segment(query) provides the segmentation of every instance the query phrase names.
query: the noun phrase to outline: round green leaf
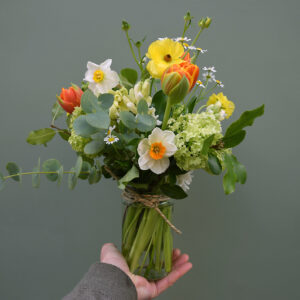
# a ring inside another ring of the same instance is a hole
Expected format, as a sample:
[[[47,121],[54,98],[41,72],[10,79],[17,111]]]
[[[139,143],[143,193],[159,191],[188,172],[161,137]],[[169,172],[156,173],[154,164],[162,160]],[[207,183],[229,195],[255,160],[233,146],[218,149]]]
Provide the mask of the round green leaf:
[[[148,108],[149,110],[147,102],[143,99],[141,99],[138,103],[137,108],[138,114],[144,115],[142,114],[148,114]]]
[[[12,162],[9,162],[6,166],[7,172],[8,170],[9,175],[19,174],[20,172],[20,170],[16,163]],[[20,175],[15,175],[17,176],[10,177],[14,180],[18,182],[20,182],[21,178],[20,179]]]
[[[77,183],[77,177],[76,173],[75,168],[71,168],[71,170],[69,171],[73,172],[69,174],[68,179],[68,186],[70,190],[73,190],[75,187]]]
[[[107,94],[101,94],[99,97],[101,108],[105,110],[109,110],[109,109],[112,105],[114,101],[114,96],[111,94],[105,93]]]
[[[88,178],[89,176],[89,174],[91,167],[90,163],[89,163],[85,161],[83,161],[81,172],[81,174],[79,176],[80,179],[84,180]]]
[[[52,140],[56,133],[56,131],[50,128],[43,128],[45,129],[40,129],[35,131],[31,131],[28,136],[26,141],[30,144],[33,145],[42,145],[42,144],[46,145],[48,142]]]
[[[40,185],[40,174],[38,174],[39,171],[40,173],[40,157],[38,160],[38,163],[36,167],[34,167],[32,171],[38,173],[36,174],[32,174],[32,185],[34,188],[38,188]]]
[[[99,129],[106,129],[108,128],[110,124],[110,120],[108,112],[101,110],[98,111],[92,114],[87,114],[86,117],[86,121],[92,126]]]
[[[58,171],[58,173],[57,184],[60,185],[62,181],[64,172],[63,166],[61,166]]]
[[[96,154],[103,150],[105,145],[105,144],[104,140],[94,140],[85,145],[84,149],[84,153],[90,155]]]
[[[82,168],[83,160],[81,156],[78,156],[74,169],[77,177],[78,177],[80,173]]]
[[[137,129],[142,132],[148,132],[152,130],[156,125],[156,119],[150,115],[137,115]]]
[[[88,137],[98,131],[98,129],[92,126],[88,123],[86,119],[86,115],[81,115],[74,121],[73,126],[74,129],[76,134],[81,136],[84,137]]]
[[[120,111],[120,118],[122,122],[127,128],[131,129],[135,129],[137,125],[136,122],[136,120],[134,116],[131,112],[126,111],[122,111],[121,113]]]
[[[55,181],[58,179],[58,175],[57,172],[58,172],[61,166],[60,162],[58,160],[54,159],[49,159],[43,163],[42,168],[43,172],[56,172],[56,173],[46,174],[47,179],[51,181]]]
[[[91,90],[87,89],[83,94],[81,98],[81,107],[85,113],[92,113],[96,112],[99,108],[100,107],[99,104],[97,97],[93,94]]]

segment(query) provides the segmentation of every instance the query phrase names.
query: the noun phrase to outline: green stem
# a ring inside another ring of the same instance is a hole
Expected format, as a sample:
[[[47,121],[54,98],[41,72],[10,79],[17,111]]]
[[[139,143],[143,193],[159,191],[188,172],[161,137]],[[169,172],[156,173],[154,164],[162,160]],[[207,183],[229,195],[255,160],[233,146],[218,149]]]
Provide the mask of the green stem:
[[[4,180],[14,177],[22,175],[26,175],[39,174],[55,174],[59,173],[54,171],[51,171],[47,172],[29,172],[19,173],[3,177]],[[76,172],[72,171],[64,171],[63,174],[73,174]],[[88,174],[91,172],[82,172],[79,174]]]
[[[128,40],[129,45],[132,55],[134,59],[141,71],[143,71],[143,68],[138,61],[138,60],[134,52],[130,39],[128,32],[129,31],[125,31],[127,40]]]
[[[194,45],[197,41],[200,35],[204,29],[202,26],[201,28],[197,34],[195,38],[191,44],[190,46],[194,46]],[[183,60],[189,52],[190,48],[189,50],[188,48],[183,57]]]
[[[171,101],[169,97],[168,97],[165,111],[162,125],[162,130],[164,130],[167,126],[167,125],[169,118],[171,110]]]

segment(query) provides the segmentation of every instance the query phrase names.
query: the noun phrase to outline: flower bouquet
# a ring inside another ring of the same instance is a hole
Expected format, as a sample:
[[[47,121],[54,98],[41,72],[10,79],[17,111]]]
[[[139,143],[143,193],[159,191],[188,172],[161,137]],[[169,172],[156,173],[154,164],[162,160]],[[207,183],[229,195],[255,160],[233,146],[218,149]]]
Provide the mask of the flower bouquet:
[[[231,117],[236,106],[221,91],[214,91],[224,87],[223,83],[216,78],[216,67],[197,66],[197,59],[207,51],[197,46],[200,34],[211,25],[211,18],[201,18],[198,24],[199,30],[193,41],[185,36],[193,20],[188,12],[184,18],[184,28],[181,36],[177,38],[160,38],[150,44],[146,53],[142,55],[142,49],[145,39],[134,42],[129,34],[130,26],[125,20],[122,25],[131,52],[139,70],[124,68],[118,73],[111,69],[112,59],[107,59],[99,65],[88,61],[87,68],[81,87],[74,84],[67,89],[63,88],[52,109],[52,121],[50,127],[30,132],[26,142],[32,145],[46,145],[57,135],[67,142],[77,154],[76,165],[66,172],[58,160],[50,159],[38,164],[29,172],[23,172],[14,162],[9,162],[6,167],[9,175],[0,174],[0,190],[9,178],[20,182],[22,175],[31,174],[33,187],[38,187],[40,183],[40,175],[44,174],[50,181],[57,181],[59,185],[64,174],[68,174],[68,187],[73,190],[79,178],[92,184],[98,183],[102,177],[114,179],[123,192],[124,210],[122,233],[122,252],[127,261],[131,271],[154,280],[165,276],[172,269],[172,231],[181,232],[173,223],[172,217],[174,200],[186,198],[194,170],[201,169],[212,175],[219,175],[224,172],[223,185],[226,194],[233,193],[236,183],[244,184],[246,180],[246,169],[232,153],[232,148],[241,143],[246,135],[245,127],[252,125],[254,120],[264,113],[264,105],[245,112],[222,133],[221,122]],[[65,117],[63,128],[58,127],[55,123],[59,117]]]

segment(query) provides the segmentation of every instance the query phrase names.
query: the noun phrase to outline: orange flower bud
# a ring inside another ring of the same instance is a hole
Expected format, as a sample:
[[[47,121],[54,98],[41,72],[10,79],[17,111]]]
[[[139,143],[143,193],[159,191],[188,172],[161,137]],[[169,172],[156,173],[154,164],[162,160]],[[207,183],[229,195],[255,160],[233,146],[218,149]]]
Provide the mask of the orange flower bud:
[[[166,69],[162,76],[161,81],[162,81],[162,85],[164,85],[164,80],[167,75],[172,73],[176,73],[178,74],[177,78],[178,79],[173,81],[174,83],[179,82],[179,77],[180,79],[184,76],[188,79],[189,83],[189,91],[193,88],[196,83],[199,73],[199,67],[187,61],[186,61],[179,64],[175,64],[171,65],[168,69]],[[169,85],[169,89],[170,91],[170,87]]]
[[[67,89],[62,88],[62,90],[60,96],[57,96],[58,101],[61,106],[66,112],[71,113],[73,112],[75,107],[80,107],[81,97],[83,93],[83,92],[78,86],[74,85],[73,86]]]

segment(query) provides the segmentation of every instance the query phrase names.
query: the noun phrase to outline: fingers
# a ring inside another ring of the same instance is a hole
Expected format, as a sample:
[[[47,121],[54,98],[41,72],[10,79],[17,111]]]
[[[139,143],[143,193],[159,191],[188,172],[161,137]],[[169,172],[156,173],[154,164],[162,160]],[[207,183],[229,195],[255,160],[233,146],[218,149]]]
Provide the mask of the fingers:
[[[189,256],[185,254],[178,256],[172,270],[166,277],[156,282],[156,286],[157,292],[158,295],[171,286],[180,278],[185,274],[192,268],[192,263],[188,262]]]
[[[173,250],[173,254],[172,258],[173,264],[175,260],[176,262],[176,259],[180,256],[181,252],[180,249],[177,248]]]
[[[114,256],[119,254],[119,252],[115,246],[115,245],[111,243],[107,243],[103,245],[101,250],[100,261],[103,262],[113,255]]]

